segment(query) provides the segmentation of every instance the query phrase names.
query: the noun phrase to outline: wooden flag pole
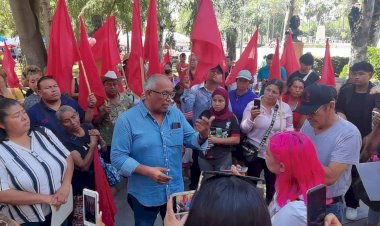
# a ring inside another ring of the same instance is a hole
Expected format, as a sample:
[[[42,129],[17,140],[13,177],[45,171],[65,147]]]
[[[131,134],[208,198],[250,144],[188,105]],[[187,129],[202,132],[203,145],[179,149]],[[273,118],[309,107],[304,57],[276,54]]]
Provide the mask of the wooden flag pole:
[[[84,67],[83,62],[84,61],[80,60],[80,64],[82,68],[84,77],[85,79],[86,85],[88,89],[89,94],[93,93],[92,92],[89,84],[88,79],[85,68]]]
[[[142,57],[139,57],[140,63],[141,76],[142,84],[142,89],[144,86],[145,77],[144,75],[145,73],[143,61]]]

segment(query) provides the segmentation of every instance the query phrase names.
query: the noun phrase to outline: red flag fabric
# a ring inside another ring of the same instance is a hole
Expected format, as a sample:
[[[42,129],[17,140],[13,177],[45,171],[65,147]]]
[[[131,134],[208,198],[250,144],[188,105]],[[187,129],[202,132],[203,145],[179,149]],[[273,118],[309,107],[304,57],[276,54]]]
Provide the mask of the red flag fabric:
[[[161,63],[161,69],[160,73],[164,73],[164,67],[167,63],[171,63],[170,54],[170,48],[168,48],[166,53]]]
[[[72,69],[73,65],[79,58],[77,43],[74,35],[70,19],[65,2],[65,0],[58,0],[57,7],[55,14],[53,18],[50,34],[48,56],[47,75],[53,77],[57,82],[62,92],[71,93],[72,75]]]
[[[80,16],[80,44],[79,49],[82,63],[79,63],[80,72],[79,75],[79,87],[78,102],[81,107],[85,110],[87,109],[87,99],[89,95],[85,74],[86,73],[88,83],[91,91],[97,99],[97,107],[103,104],[106,98],[106,94],[96,67],[95,61],[93,57],[87,34],[82,18]]]
[[[276,47],[272,62],[272,67],[271,65],[269,76],[269,80],[271,80],[276,79],[281,80],[280,62],[279,57],[279,46],[280,46],[279,42],[279,38],[277,36],[276,41]]]
[[[194,25],[191,39],[192,43],[192,51],[198,58],[198,64],[195,72],[195,76],[194,80],[191,84],[198,84],[204,82],[207,74],[209,70],[215,67],[220,63],[222,56],[223,48],[221,44],[221,39],[214,11],[211,0],[199,0],[199,6],[198,11]]]
[[[293,43],[292,35],[290,34],[289,33],[288,37],[287,41],[286,41],[283,53],[280,61],[280,65],[285,68],[287,75],[290,75],[295,72],[299,70],[300,67],[294,50]]]
[[[326,40],[326,45],[324,61],[323,67],[321,75],[321,78],[318,82],[318,83],[334,87],[336,87],[335,76],[331,58],[330,54],[330,50],[329,39]]]
[[[160,73],[159,51],[158,44],[158,27],[157,17],[156,0],[150,0],[149,8],[148,11],[148,15],[146,31],[145,35],[144,52],[144,58],[145,62],[149,62],[148,76],[155,74]]]
[[[226,85],[228,86],[234,83],[238,74],[241,70],[248,70],[251,72],[252,76],[256,74],[257,70],[257,46],[259,29],[257,27],[256,31],[247,45],[247,46],[242,53],[239,59],[232,70],[226,81]]]
[[[119,73],[117,69],[117,65],[121,63],[121,60],[117,43],[116,28],[116,20],[114,16],[108,17],[108,19],[98,31],[92,36],[96,41],[95,45],[92,47],[92,51],[94,58],[96,62],[100,62],[101,66],[99,73],[100,73],[100,76],[104,76],[108,71],[114,71],[119,77]]]
[[[16,74],[14,69],[16,64],[9,49],[8,48],[8,47],[5,43],[4,50],[4,56],[2,64],[2,68],[5,73],[6,73],[8,86],[11,88],[18,88],[20,87],[20,83],[18,78]]]
[[[144,74],[143,57],[143,49],[141,37],[142,37],[141,29],[140,0],[134,0],[132,18],[132,25],[131,50],[128,62],[125,73],[127,78],[129,88],[133,91],[134,94],[140,97],[143,95],[143,83],[145,78]]]
[[[113,226],[115,222],[115,216],[117,211],[115,203],[113,198],[111,189],[109,186],[104,170],[100,161],[98,150],[94,150],[94,157],[93,161],[95,178],[95,183],[96,191],[98,192],[99,196],[99,208],[101,212],[102,210],[102,219],[103,223],[107,226]]]

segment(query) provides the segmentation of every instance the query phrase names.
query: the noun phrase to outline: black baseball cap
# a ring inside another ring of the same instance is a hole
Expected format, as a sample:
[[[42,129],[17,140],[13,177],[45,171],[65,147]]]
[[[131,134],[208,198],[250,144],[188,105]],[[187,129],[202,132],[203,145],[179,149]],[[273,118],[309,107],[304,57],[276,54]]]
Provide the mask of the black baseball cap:
[[[305,88],[301,98],[301,102],[300,104],[294,111],[299,113],[303,115],[309,115],[314,113],[322,106],[336,99],[336,92],[334,88],[329,86],[317,84],[315,83]]]

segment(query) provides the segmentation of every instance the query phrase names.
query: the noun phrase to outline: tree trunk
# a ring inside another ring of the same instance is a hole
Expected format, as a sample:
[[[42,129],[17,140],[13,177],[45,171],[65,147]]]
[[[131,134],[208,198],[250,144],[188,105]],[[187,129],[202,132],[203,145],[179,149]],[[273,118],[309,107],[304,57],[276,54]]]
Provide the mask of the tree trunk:
[[[286,35],[285,35],[289,28],[290,20],[294,13],[295,7],[295,0],[290,0],[289,4],[287,6],[287,11],[285,17],[283,29],[283,32],[282,37],[284,43],[285,39]]]
[[[376,1],[375,2],[374,9],[372,18],[372,22],[371,24],[369,38],[368,42],[368,46],[375,47],[377,47],[378,42],[379,44],[380,36],[380,1],[378,0]]]
[[[236,58],[236,53],[237,35],[238,33],[236,28],[231,28],[227,29],[226,33],[227,51],[228,55],[233,62]]]
[[[364,0],[361,6],[357,4],[353,5],[350,12],[348,16],[349,20],[351,35],[351,52],[350,65],[354,64],[354,63],[367,60],[367,45],[369,38],[369,32],[371,25],[373,13],[375,2],[375,0]]]
[[[50,29],[52,21],[51,13],[50,0],[40,0],[41,2],[41,14],[43,27],[44,31],[44,35],[46,38],[46,48],[48,48],[48,44],[50,32]]]
[[[40,31],[38,18],[39,12],[39,0],[9,0],[10,5],[12,13],[15,23],[17,32],[19,35],[22,50],[25,56],[28,65],[36,65],[42,68],[46,66],[47,55]]]

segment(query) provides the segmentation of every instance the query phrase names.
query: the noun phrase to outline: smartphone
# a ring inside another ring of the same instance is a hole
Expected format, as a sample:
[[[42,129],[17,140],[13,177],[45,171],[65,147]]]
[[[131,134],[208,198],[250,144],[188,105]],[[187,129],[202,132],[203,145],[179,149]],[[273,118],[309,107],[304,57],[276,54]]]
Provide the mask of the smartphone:
[[[190,208],[193,196],[195,192],[195,190],[191,190],[193,191],[190,191],[175,193],[172,195],[173,199],[173,206],[174,214],[177,215],[182,215],[188,213]]]
[[[324,226],[324,218],[326,214],[326,186],[321,184],[307,191],[307,226]]]
[[[91,190],[87,189],[83,189],[83,215],[84,225],[89,226],[96,226],[96,219],[99,213],[99,197],[98,192]]]
[[[220,169],[220,171],[224,172],[228,172],[232,173],[232,167],[234,167],[235,168],[237,172],[242,173],[246,173],[248,171],[248,167],[240,166],[236,166],[235,165],[228,167],[222,166]]]
[[[261,100],[259,99],[254,99],[254,107],[258,108],[259,110],[261,106]]]

